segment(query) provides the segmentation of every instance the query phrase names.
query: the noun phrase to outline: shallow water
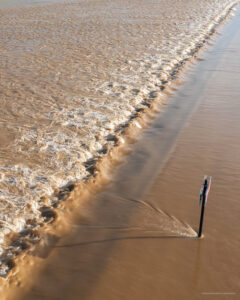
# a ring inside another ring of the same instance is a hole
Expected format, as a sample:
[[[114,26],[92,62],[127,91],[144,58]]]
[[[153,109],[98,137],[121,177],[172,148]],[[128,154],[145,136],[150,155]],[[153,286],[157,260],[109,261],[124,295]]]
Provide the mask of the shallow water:
[[[18,292],[26,290],[21,299],[104,299],[238,299],[240,287],[239,282],[239,249],[240,243],[238,231],[240,225],[239,216],[240,169],[239,140],[240,125],[239,118],[239,98],[240,90],[238,78],[240,63],[240,18],[240,9],[236,15],[221,31],[215,45],[209,48],[209,52],[201,56],[201,61],[192,69],[186,82],[169,100],[164,110],[153,123],[151,127],[144,130],[142,137],[135,145],[131,146],[131,154],[118,169],[112,182],[104,191],[82,205],[80,209],[70,221],[70,231],[68,236],[50,243],[50,250],[40,260],[43,271],[35,273],[34,282],[29,279],[19,283]],[[213,181],[206,209],[203,239],[196,239],[200,210],[198,206],[198,195],[204,174],[213,175]],[[155,171],[149,174],[149,168]],[[175,115],[178,120],[173,121]]]
[[[0,47],[1,51],[0,68],[1,79],[0,83],[1,95],[0,126],[1,137],[0,160],[0,196],[1,244],[4,252],[4,236],[12,232],[18,232],[29,226],[39,226],[44,221],[41,208],[56,206],[58,199],[56,195],[60,189],[70,183],[87,179],[92,175],[85,163],[92,159],[97,159],[107,153],[107,148],[114,145],[116,140],[114,136],[140,110],[146,108],[153,99],[161,96],[161,89],[172,76],[171,70],[179,68],[184,60],[192,56],[194,49],[202,44],[210,32],[226,13],[234,1],[201,1],[201,5],[196,1],[163,1],[152,3],[140,0],[129,2],[106,1],[84,1],[53,4],[0,7]]]

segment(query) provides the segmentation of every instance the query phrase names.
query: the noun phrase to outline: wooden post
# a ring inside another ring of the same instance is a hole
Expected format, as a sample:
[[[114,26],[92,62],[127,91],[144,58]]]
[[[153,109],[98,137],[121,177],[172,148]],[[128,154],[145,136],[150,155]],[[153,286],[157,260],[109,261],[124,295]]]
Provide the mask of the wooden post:
[[[207,200],[211,185],[212,177],[211,178],[210,176],[208,181],[207,176],[204,176],[204,179],[203,186],[200,191],[199,201],[199,205],[201,204],[201,200],[202,202],[201,213],[200,220],[198,236],[200,238],[202,235],[202,231],[204,216],[205,206],[207,202]]]
[[[200,218],[199,230],[198,235],[199,239],[202,235],[202,229],[204,217],[205,208],[206,200],[206,193],[208,185],[207,178],[205,175],[204,180],[202,192],[200,195],[200,202],[202,200],[201,215]],[[201,200],[201,196],[202,198]]]

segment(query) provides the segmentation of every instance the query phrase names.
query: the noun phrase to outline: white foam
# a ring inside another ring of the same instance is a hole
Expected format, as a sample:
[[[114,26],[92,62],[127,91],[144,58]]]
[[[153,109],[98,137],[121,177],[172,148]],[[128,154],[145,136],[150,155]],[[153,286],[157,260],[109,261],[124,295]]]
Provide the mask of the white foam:
[[[41,206],[40,196],[51,196],[55,188],[64,186],[68,183],[83,179],[89,174],[84,164],[88,160],[99,156],[102,148],[107,143],[112,144],[106,139],[110,135],[114,135],[117,128],[129,121],[130,116],[135,113],[137,108],[144,108],[144,102],[152,92],[159,92],[162,82],[170,79],[171,73],[178,63],[190,57],[197,44],[201,44],[207,36],[226,13],[232,3],[225,1],[217,2],[210,4],[205,15],[198,12],[192,12],[194,19],[187,23],[180,19],[176,25],[177,34],[170,33],[161,40],[158,36],[140,55],[136,53],[136,58],[127,60],[124,65],[116,66],[116,70],[111,70],[111,74],[104,74],[103,79],[99,79],[93,89],[87,90],[87,96],[66,95],[61,105],[56,102],[49,106],[49,110],[44,112],[43,117],[50,123],[42,130],[36,126],[23,126],[18,128],[18,134],[13,146],[17,153],[21,153],[27,157],[32,155],[36,158],[41,157],[41,163],[31,164],[25,163],[0,166],[0,218],[3,234],[0,238],[0,245],[2,244],[4,235],[12,231],[19,232],[24,228],[26,219],[37,215]],[[24,116],[31,117],[31,106],[23,107],[21,112]],[[13,107],[14,114],[18,115],[18,107]],[[141,128],[139,122],[133,121],[136,127]],[[119,142],[124,143],[124,139],[119,137]],[[54,75],[61,76],[59,71]],[[28,145],[28,153],[25,152]],[[42,94],[43,99],[47,101]]]

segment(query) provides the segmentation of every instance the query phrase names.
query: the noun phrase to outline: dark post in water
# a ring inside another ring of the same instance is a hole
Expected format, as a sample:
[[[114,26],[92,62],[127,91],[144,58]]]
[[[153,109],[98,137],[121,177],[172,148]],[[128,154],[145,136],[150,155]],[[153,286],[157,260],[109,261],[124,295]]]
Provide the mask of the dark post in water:
[[[204,176],[204,178],[203,187],[201,188],[199,200],[199,205],[201,204],[201,200],[202,202],[201,213],[200,220],[198,236],[200,238],[202,235],[202,230],[204,215],[205,206],[207,201],[208,195],[210,190],[211,182],[211,176],[208,181],[207,178],[207,176]]]

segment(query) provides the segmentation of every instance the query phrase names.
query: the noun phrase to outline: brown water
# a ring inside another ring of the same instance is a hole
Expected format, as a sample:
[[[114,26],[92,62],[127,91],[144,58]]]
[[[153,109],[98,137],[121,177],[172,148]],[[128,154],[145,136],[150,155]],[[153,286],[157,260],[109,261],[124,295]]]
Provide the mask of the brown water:
[[[46,4],[54,2],[64,2],[64,0],[0,0],[0,7],[8,7],[8,8],[12,6],[12,7],[21,6],[30,6],[38,4]]]
[[[24,5],[15,6],[9,1],[10,6],[0,5],[0,75],[0,95],[1,99],[0,122],[0,217],[1,228],[0,235],[0,261],[4,262],[6,256],[12,259],[19,250],[13,247],[10,252],[5,240],[6,235],[25,230],[38,230],[45,221],[41,209],[54,209],[59,203],[58,193],[68,184],[85,180],[92,176],[88,162],[106,156],[109,148],[115,145],[116,140],[123,142],[119,137],[123,128],[131,121],[137,127],[141,126],[132,120],[142,111],[146,109],[154,99],[161,104],[162,98],[162,89],[169,83],[185,61],[193,55],[223,18],[228,14],[231,7],[236,1],[218,0],[207,1],[187,0],[178,1],[174,0],[152,2],[143,0],[129,1],[92,1],[81,1],[60,3],[30,2],[26,0]],[[5,267],[0,269],[0,276],[6,276]]]
[[[59,237],[52,238],[52,245],[39,261],[41,268],[32,273],[29,279],[19,283],[12,292],[18,291],[23,299],[238,299],[240,291],[239,245],[240,207],[239,203],[240,183],[240,168],[239,142],[240,122],[239,115],[240,103],[239,99],[240,89],[238,76],[240,68],[240,11],[238,10],[235,17],[222,29],[215,43],[192,70],[187,81],[170,99],[164,110],[153,123],[151,128],[145,129],[141,139],[131,147],[132,153],[126,159],[125,163],[118,168],[113,181],[107,189],[90,200],[82,204],[81,209],[69,223],[71,229],[68,236],[58,240]],[[198,195],[204,173],[213,176],[212,188],[206,208],[203,239],[197,239],[193,230],[197,230],[199,218]],[[18,299],[15,293],[14,299]]]

